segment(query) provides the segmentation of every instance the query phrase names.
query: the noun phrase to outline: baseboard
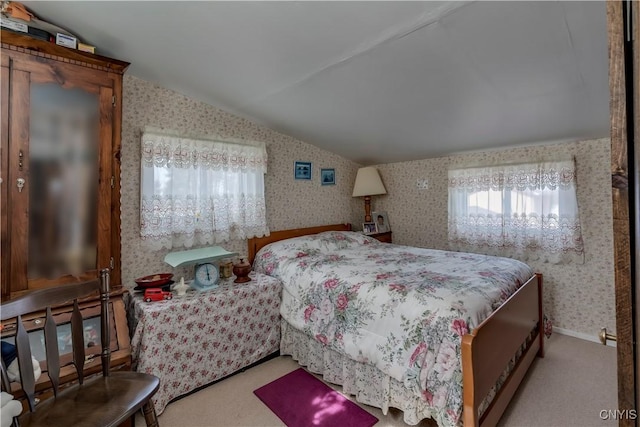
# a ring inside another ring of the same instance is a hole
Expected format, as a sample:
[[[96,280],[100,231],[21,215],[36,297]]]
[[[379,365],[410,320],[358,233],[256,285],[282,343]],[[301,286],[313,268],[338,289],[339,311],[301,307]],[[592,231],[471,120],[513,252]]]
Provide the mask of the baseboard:
[[[592,335],[578,332],[566,329],[553,326],[553,332],[563,335],[577,338],[596,343],[601,344],[599,339],[597,335]],[[607,341],[607,346],[613,347],[617,347],[616,342],[614,341]]]

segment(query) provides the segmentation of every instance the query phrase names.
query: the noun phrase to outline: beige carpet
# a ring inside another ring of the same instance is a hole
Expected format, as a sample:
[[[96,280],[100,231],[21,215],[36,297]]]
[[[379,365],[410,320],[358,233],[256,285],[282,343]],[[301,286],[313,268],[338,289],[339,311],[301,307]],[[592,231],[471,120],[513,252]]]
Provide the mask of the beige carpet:
[[[546,341],[547,349],[545,358],[536,360],[504,415],[499,425],[503,427],[518,426],[616,426],[616,421],[602,421],[598,413],[603,409],[615,409],[617,400],[616,361],[615,349],[575,338],[554,334],[551,339]],[[158,420],[163,427],[248,426],[284,426],[282,422],[253,394],[253,390],[297,368],[298,364],[286,355],[272,360],[206,388],[189,396],[169,404]],[[380,409],[359,405],[380,419],[376,427],[405,427],[401,413],[395,410],[384,416]],[[144,426],[144,420],[139,415],[135,425]],[[424,422],[420,426],[431,425]]]

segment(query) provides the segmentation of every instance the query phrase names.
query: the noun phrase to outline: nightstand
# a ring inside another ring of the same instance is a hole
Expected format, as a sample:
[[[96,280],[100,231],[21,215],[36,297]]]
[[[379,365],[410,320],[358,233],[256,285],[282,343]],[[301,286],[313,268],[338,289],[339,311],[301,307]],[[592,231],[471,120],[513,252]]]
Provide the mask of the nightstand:
[[[256,362],[278,350],[280,341],[280,312],[282,285],[280,281],[272,277],[253,272],[249,276],[252,280],[243,284],[235,284],[232,278],[220,280],[218,286],[205,291],[189,289],[185,296],[174,295],[171,300],[145,303],[137,292],[129,301],[130,324],[134,331],[131,343],[131,349],[137,371],[154,375],[161,379],[161,387],[152,399],[158,414],[162,413],[168,402],[200,387],[223,378]]]
[[[392,243],[392,233],[393,232],[389,231],[387,232],[372,234],[368,235],[380,241],[381,242],[388,243]]]

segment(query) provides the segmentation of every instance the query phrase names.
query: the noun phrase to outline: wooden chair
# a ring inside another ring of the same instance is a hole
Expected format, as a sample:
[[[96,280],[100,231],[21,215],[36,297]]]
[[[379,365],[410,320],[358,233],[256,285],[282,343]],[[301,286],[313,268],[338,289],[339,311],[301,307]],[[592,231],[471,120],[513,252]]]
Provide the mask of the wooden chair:
[[[109,372],[110,363],[109,292],[109,273],[106,269],[101,271],[101,278],[78,284],[73,284],[35,291],[1,305],[0,320],[4,322],[9,319],[17,318],[16,347],[20,372],[21,386],[30,410],[25,412],[13,422],[24,426],[118,426],[142,408],[147,426],[159,426],[151,398],[159,388],[159,379],[155,376],[133,372]],[[94,294],[97,289],[100,293],[101,305],[101,352],[102,376],[98,375],[85,381],[83,371],[85,360],[85,349],[83,321],[78,305],[79,298]],[[47,373],[51,382],[54,396],[36,404],[35,393],[35,383],[29,338],[21,317],[26,314],[47,309],[44,330]],[[74,300],[74,307],[71,319],[73,362],[77,375],[77,383],[59,391],[60,363],[58,345],[57,326],[52,316],[51,307],[60,304]],[[10,393],[11,388],[5,366],[2,362],[2,388]]]

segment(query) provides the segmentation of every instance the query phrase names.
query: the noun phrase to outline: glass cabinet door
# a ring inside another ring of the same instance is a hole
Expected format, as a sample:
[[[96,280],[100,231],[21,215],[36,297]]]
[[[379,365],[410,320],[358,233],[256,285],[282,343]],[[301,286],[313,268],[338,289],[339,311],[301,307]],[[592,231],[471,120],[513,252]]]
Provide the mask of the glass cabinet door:
[[[96,277],[100,268],[109,267],[111,234],[111,189],[112,89],[90,79],[79,78],[77,70],[66,69],[64,65],[30,64],[31,72],[23,71],[20,63],[11,70],[11,85],[9,145],[9,187],[10,211],[9,221],[12,293]],[[74,79],[83,83],[74,84]]]
[[[97,93],[89,93],[77,88],[66,89],[52,83],[31,84],[30,109],[29,169],[25,179],[29,184],[28,260],[27,265],[28,279],[54,279],[67,274],[80,275],[85,272],[97,269],[97,236],[99,117],[99,106]]]

